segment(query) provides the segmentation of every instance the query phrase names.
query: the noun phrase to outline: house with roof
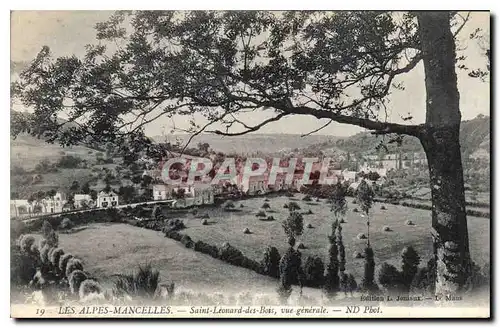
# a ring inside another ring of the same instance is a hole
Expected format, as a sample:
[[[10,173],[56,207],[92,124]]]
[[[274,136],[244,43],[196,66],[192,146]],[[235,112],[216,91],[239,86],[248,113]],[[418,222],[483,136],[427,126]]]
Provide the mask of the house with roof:
[[[180,189],[184,190],[183,197],[175,199],[173,206],[179,208],[194,206],[204,205],[209,204],[214,204],[215,187],[210,184],[200,183],[196,183],[191,185],[185,185],[177,186],[172,188],[172,194],[179,193]]]
[[[269,191],[268,186],[268,174],[262,174],[260,175],[245,177],[241,175],[239,186],[241,191],[253,195],[260,194],[264,194]]]
[[[97,207],[100,208],[106,208],[113,207],[119,205],[119,198],[117,194],[113,191],[105,192],[106,191],[102,191],[98,193],[97,198]]]
[[[80,209],[91,208],[95,206],[95,202],[89,194],[75,194],[74,197],[74,208],[76,209]]]
[[[342,171],[342,175],[343,181],[356,182],[357,171],[350,171],[346,169],[347,170]]]
[[[56,192],[56,194],[52,196],[48,196],[41,200],[40,204],[42,207],[42,213],[59,213],[63,211],[63,208],[66,202],[66,200],[64,196],[61,192]]]
[[[32,205],[28,200],[24,199],[11,199],[10,202],[10,213],[11,217],[16,217],[27,216],[33,213],[33,209]]]
[[[153,188],[153,199],[156,201],[166,200],[173,199],[173,194],[174,188],[172,185],[162,184],[154,184],[152,188]]]

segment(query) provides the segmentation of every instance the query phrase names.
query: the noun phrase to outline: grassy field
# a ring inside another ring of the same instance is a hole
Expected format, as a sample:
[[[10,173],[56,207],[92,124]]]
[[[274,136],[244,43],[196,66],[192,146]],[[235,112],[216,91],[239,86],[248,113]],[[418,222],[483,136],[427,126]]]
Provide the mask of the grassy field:
[[[57,144],[50,144],[31,136],[25,135],[20,135],[15,139],[11,139],[10,144],[11,166],[19,166],[27,170],[32,169],[42,160],[46,159],[51,162],[55,162],[65,155],[76,155],[83,159],[95,160],[95,150],[82,146],[67,147],[65,148]]]
[[[86,270],[109,283],[110,277],[115,274],[131,273],[140,265],[150,263],[160,271],[161,283],[174,281],[178,290],[186,290],[211,293],[220,291],[237,294],[246,291],[256,294],[276,291],[277,280],[263,276],[246,269],[230,265],[206,255],[186,248],[181,244],[171,239],[164,237],[160,232],[139,228],[125,224],[93,224],[80,231],[69,234],[59,233],[59,239],[60,247],[81,259]],[[307,290],[308,295],[320,296],[319,290]]]
[[[255,215],[264,202],[264,198],[252,199],[236,202],[236,207],[240,210],[240,204],[244,205],[240,212],[224,212],[220,209],[200,209],[197,215],[210,214],[209,225],[202,225],[202,221],[190,214],[183,220],[188,228],[183,231],[195,240],[202,240],[211,244],[220,245],[224,242],[228,242],[236,247],[249,257],[256,260],[262,260],[264,250],[267,245],[276,246],[282,253],[286,248],[286,239],[280,222],[288,216],[288,210],[282,207],[290,199],[283,197],[270,198],[271,211],[276,221],[261,221]],[[375,259],[377,267],[385,261],[400,267],[400,253],[403,248],[410,245],[416,248],[422,259],[422,266],[432,256],[432,243],[430,233],[431,220],[430,211],[385,204],[386,210],[380,210],[381,204],[375,204],[372,211],[370,231],[370,240],[375,253]],[[308,248],[301,251],[305,256],[318,255],[326,260],[328,245],[327,236],[331,230],[331,224],[334,218],[330,211],[329,206],[324,200],[320,202],[302,202],[302,195],[297,194],[296,198],[301,208],[301,212],[312,210],[313,214],[304,215],[304,226],[311,222],[313,229],[304,228],[304,233],[297,242],[302,242]],[[357,279],[361,278],[363,270],[363,259],[353,259],[354,252],[363,252],[367,240],[356,239],[359,233],[366,233],[366,220],[352,210],[358,205],[353,205],[351,198],[348,205],[349,209],[346,218],[346,223],[342,224],[344,244],[346,248],[347,270],[353,273]],[[482,266],[489,261],[489,244],[490,220],[482,218],[469,217],[468,223],[471,252],[474,261]],[[392,232],[382,232],[383,226],[390,226]],[[410,219],[416,224],[410,227],[404,223]],[[244,228],[249,228],[252,234],[243,234]]]

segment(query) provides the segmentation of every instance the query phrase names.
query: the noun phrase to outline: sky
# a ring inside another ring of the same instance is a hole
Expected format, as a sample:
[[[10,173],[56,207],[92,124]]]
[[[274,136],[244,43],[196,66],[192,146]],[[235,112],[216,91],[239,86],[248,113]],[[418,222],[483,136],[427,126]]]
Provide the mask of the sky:
[[[11,61],[31,61],[45,44],[49,46],[54,56],[83,55],[87,44],[96,43],[94,27],[96,23],[104,21],[111,15],[112,11],[12,11],[11,16]],[[423,64],[421,63],[410,72],[399,77],[395,82],[403,82],[406,90],[393,92],[388,106],[391,122],[403,123],[401,117],[411,115],[414,120],[403,122],[407,124],[419,124],[425,121],[425,93]],[[466,72],[458,70],[458,86],[460,94],[460,106],[463,120],[471,119],[480,114],[490,115],[490,88],[489,83],[468,77]],[[488,12],[472,12],[470,20],[461,32],[459,38],[466,47],[462,54],[467,56],[466,65],[483,67],[486,60],[476,42],[465,42],[469,34],[478,27],[489,32],[490,17]],[[257,133],[282,133],[305,134],[320,127],[328,121],[306,116],[292,116],[268,125],[261,129]],[[174,125],[185,130],[190,126],[187,117],[178,116],[171,119],[161,118],[146,127],[146,133],[152,136],[170,132]],[[362,131],[356,126],[334,123],[317,133],[338,136],[347,136]],[[248,125],[254,125],[269,117],[267,113],[253,113],[240,118]],[[23,110],[16,105],[16,109]]]

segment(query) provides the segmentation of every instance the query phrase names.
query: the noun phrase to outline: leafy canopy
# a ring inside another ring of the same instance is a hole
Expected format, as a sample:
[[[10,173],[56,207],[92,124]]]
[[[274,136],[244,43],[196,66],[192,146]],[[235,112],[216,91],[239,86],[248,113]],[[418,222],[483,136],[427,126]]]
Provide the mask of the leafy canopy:
[[[64,145],[86,142],[126,141],[133,143],[148,143],[143,136],[144,126],[162,116],[200,114],[209,122],[202,126],[191,120],[191,127],[186,132],[199,133],[203,130],[223,135],[237,135],[255,131],[267,124],[289,115],[310,115],[342,123],[353,124],[382,133],[417,134],[418,126],[387,123],[385,108],[388,94],[395,89],[402,89],[403,85],[393,82],[396,77],[413,69],[422,58],[417,30],[417,20],[412,13],[388,12],[323,12],[307,11],[277,12],[254,11],[118,11],[107,21],[96,25],[97,44],[87,46],[86,54],[80,58],[73,56],[52,59],[49,47],[45,46],[12,86],[12,94],[26,106],[33,109],[34,114],[12,112],[12,135],[27,132]],[[237,114],[257,110],[267,111],[271,117],[255,125],[246,124]],[[457,34],[469,18],[451,13],[451,25]]]
[[[244,133],[257,130],[265,124],[293,114],[307,114],[375,129],[386,128],[376,120],[395,77],[410,70],[420,60],[418,39],[416,35],[416,19],[410,13],[366,12],[328,12],[196,11],[190,12],[154,11],[122,12],[115,13],[108,21],[96,25],[98,45],[88,45],[85,56],[52,58],[48,47],[44,47],[12,87],[13,94],[27,106],[34,109],[34,114],[15,113],[12,119],[14,135],[22,131],[44,136],[48,140],[70,145],[87,139],[114,140],[141,133],[144,125],[161,116],[202,114],[210,123],[218,121],[226,128],[238,125]],[[258,125],[250,127],[234,114],[258,109],[273,112],[274,116]],[[192,121],[192,132],[204,129]],[[228,131],[210,130],[223,135]],[[63,112],[67,120],[58,119]]]

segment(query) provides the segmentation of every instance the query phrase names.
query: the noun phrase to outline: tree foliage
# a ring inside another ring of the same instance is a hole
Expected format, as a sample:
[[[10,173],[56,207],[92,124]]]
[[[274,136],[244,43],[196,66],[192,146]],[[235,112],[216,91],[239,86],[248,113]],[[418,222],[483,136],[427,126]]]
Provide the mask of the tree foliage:
[[[185,12],[163,11],[118,11],[107,21],[96,25],[98,44],[88,45],[86,53],[81,59],[75,56],[52,58],[49,47],[44,47],[12,86],[13,94],[34,111],[33,115],[15,114],[12,119],[14,134],[24,131],[66,144],[92,139],[111,141],[130,135],[139,136],[144,125],[161,116],[201,114],[211,123],[217,121],[227,128],[238,124],[246,133],[257,130],[264,125],[288,115],[307,114],[377,130],[412,133],[412,128],[383,122],[378,119],[392,88],[402,88],[393,82],[396,76],[410,71],[421,59],[416,19],[412,13],[395,14],[388,12],[335,12],[193,11]],[[248,109],[263,109],[273,115],[270,119],[252,127],[231,114]],[[197,132],[204,127],[193,122],[189,132]],[[56,118],[62,112],[69,113],[69,118],[63,122]],[[226,134],[222,129],[207,129],[215,133]]]
[[[373,204],[374,193],[373,190],[366,181],[367,180],[362,180],[359,184],[356,193],[356,198],[359,205],[364,213],[367,215]]]
[[[361,285],[362,290],[369,293],[374,293],[378,292],[378,287],[375,282],[375,266],[374,253],[372,248],[368,246],[365,249],[365,256],[364,273]]]
[[[299,213],[294,211],[295,212],[290,212],[289,216],[282,223],[283,228],[289,240],[289,242],[291,246],[293,246],[297,237],[302,235],[304,227],[303,228],[304,224],[303,216]],[[290,241],[293,240],[293,245]]]
[[[339,276],[339,267],[337,239],[336,230],[339,224],[337,219],[332,224],[332,232],[328,237],[330,245],[329,244],[328,254],[329,262],[326,267],[325,280],[323,289],[327,297],[334,298],[336,294],[339,290],[339,283],[340,285]]]
[[[405,287],[407,291],[409,290],[413,280],[418,271],[418,267],[420,263],[420,258],[417,252],[412,246],[408,246],[403,249],[402,254],[402,280]]]
[[[143,148],[154,148],[153,143],[143,133],[144,126],[160,117],[171,117],[178,115],[204,117],[204,123],[190,119],[190,127],[184,130],[195,135],[205,131],[221,135],[239,135],[256,131],[268,124],[292,115],[308,115],[328,121],[323,127],[333,122],[355,125],[383,135],[396,133],[390,139],[399,141],[402,135],[416,136],[421,141],[429,161],[431,180],[444,184],[440,191],[433,189],[433,226],[439,238],[454,236],[460,258],[457,273],[460,278],[457,284],[442,284],[439,288],[459,290],[464,282],[469,258],[462,171],[458,133],[460,118],[459,98],[455,69],[463,68],[463,56],[457,56],[455,39],[469,19],[456,12],[421,12],[399,13],[383,11],[326,12],[308,11],[274,12],[256,11],[119,11],[107,21],[96,25],[98,44],[87,46],[85,55],[53,58],[48,47],[44,47],[11,86],[11,94],[34,112],[28,113],[11,112],[11,135],[16,136],[23,131],[63,145],[85,142],[132,143]],[[420,125],[391,123],[387,121],[386,103],[391,92],[405,88],[396,78],[411,71],[422,61],[424,65],[426,84],[426,122]],[[246,122],[239,113],[263,111],[270,117],[254,124]],[[470,71],[472,77],[485,78],[480,71]],[[488,64],[489,71],[489,49],[484,49]],[[439,273],[441,281],[445,281],[444,273]],[[446,225],[445,220],[455,223]]]
[[[347,191],[344,185],[339,181],[338,183],[333,186],[332,191],[330,197],[331,206],[331,210],[337,218],[338,217],[344,216],[347,210],[347,204],[345,196]]]

